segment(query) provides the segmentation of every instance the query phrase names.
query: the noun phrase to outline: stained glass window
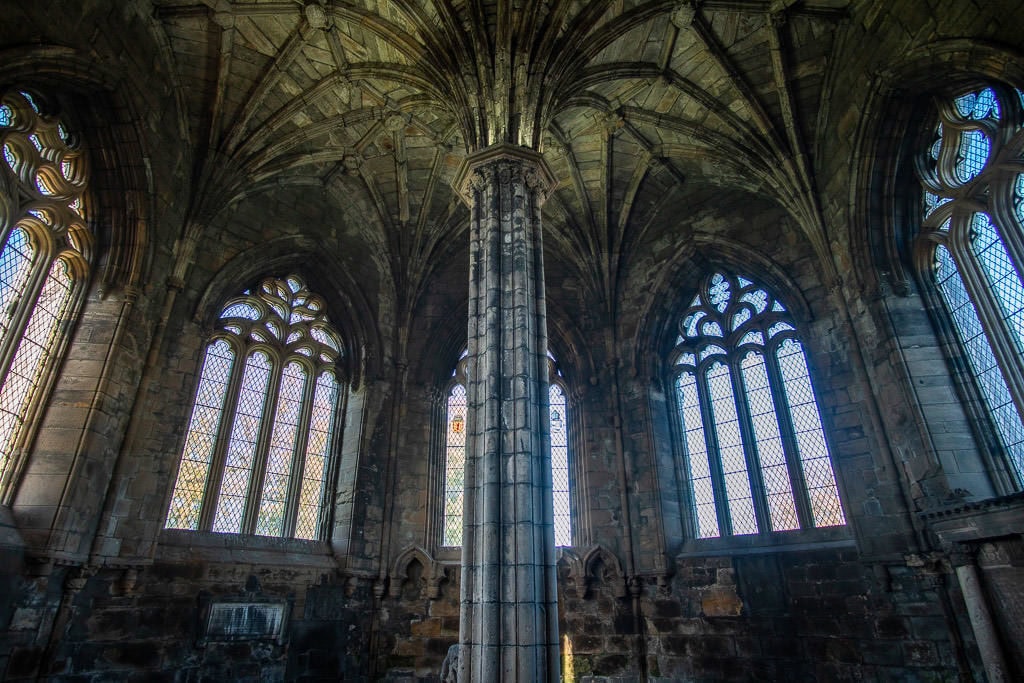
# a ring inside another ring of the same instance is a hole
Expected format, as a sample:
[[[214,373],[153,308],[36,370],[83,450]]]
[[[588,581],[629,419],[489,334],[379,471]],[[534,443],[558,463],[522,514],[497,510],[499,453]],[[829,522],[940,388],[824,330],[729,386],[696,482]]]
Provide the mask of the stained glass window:
[[[768,290],[749,279],[716,272],[704,280],[700,292],[680,318],[680,334],[675,351],[675,393],[682,438],[683,463],[689,485],[694,535],[699,538],[745,535],[844,525],[845,521],[829,453],[804,355],[788,310]]]
[[[340,385],[335,375],[342,356],[340,338],[326,316],[322,299],[309,291],[301,279],[293,275],[283,279],[269,278],[226,304],[218,318],[216,330],[206,349],[165,527],[279,537],[319,539],[323,534],[326,487]]]
[[[66,342],[70,323],[81,304],[81,291],[89,265],[83,249],[91,242],[82,201],[87,188],[88,170],[83,150],[71,142],[61,121],[44,113],[34,98],[24,91],[0,92],[0,124],[4,162],[0,162],[0,186],[10,192],[0,199],[7,208],[5,225],[0,226],[0,394],[0,481],[7,485],[14,479],[12,466],[21,461],[17,454],[25,447],[33,420]]]
[[[922,151],[927,171],[921,176],[925,213],[920,239],[931,250],[930,269],[923,276],[938,292],[986,409],[985,413],[998,438],[1014,490],[1024,488],[1024,389],[1009,382],[1007,377],[1020,377],[1024,369],[1024,283],[1022,276],[1021,230],[1024,223],[1024,174],[1006,171],[1024,161],[1020,151],[1024,135],[1021,93],[999,86],[968,92],[939,108],[939,120],[928,148]]]

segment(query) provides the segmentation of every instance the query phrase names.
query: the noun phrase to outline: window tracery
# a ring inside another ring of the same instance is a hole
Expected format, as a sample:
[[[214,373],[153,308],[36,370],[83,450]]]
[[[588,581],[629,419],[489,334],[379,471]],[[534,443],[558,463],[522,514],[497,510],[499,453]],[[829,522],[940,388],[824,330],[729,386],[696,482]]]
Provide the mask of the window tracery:
[[[996,84],[938,102],[938,122],[929,145],[919,155],[918,170],[923,189],[923,221],[918,241],[924,258],[919,267],[922,276],[938,293],[979,392],[1003,451],[1013,488],[1024,488],[1024,300],[1024,285],[1021,274],[1024,261],[1024,202],[1024,172],[1022,168],[1024,139],[1022,93]]]
[[[85,217],[84,201],[89,179],[88,161],[80,145],[60,119],[45,112],[36,97],[25,91],[11,91],[0,95],[0,144],[4,161],[0,166],[0,315],[0,480],[9,484],[20,460],[18,454],[28,441],[31,426],[67,341],[69,325],[81,307],[93,241]]]
[[[340,337],[328,319],[323,299],[309,291],[302,279],[292,275],[282,279],[266,278],[258,287],[229,301],[223,308],[206,351],[165,527],[316,540],[322,536],[326,506],[327,484],[335,420],[343,386],[336,378],[342,355]]]
[[[680,320],[680,333],[673,353],[676,403],[690,494],[695,535],[700,538],[742,535],[843,525],[845,518],[802,346],[788,311],[770,292],[749,279],[719,272],[708,276]]]

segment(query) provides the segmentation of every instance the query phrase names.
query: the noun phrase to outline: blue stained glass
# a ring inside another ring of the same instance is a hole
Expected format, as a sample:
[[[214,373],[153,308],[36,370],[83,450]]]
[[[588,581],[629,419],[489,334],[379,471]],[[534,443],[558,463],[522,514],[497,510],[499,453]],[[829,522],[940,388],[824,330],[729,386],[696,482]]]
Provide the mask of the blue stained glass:
[[[0,126],[7,127],[11,126],[13,122],[13,110],[7,105],[0,105]]]
[[[1022,225],[1024,225],[1024,173],[1018,175],[1015,185],[1015,211],[1018,221]]]
[[[935,274],[936,280],[968,359],[973,369],[983,396],[990,410],[995,426],[1019,481],[1024,480],[1024,425],[1013,401],[1004,376],[997,362],[974,305],[970,298],[955,262],[945,246],[936,247],[935,262]]]
[[[21,90],[21,94],[25,99],[33,110],[37,113],[39,113],[39,108],[33,97],[27,92]]]

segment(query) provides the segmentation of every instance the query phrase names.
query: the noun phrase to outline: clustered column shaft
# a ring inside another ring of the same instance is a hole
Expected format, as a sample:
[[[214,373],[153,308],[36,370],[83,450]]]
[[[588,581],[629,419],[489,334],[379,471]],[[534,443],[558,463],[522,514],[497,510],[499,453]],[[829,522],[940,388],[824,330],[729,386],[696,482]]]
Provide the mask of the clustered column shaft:
[[[485,149],[466,160],[458,186],[471,208],[468,395],[469,411],[465,491],[459,681],[557,681],[559,677],[557,610],[548,412],[547,348],[540,206],[554,182],[541,157],[528,149],[502,145]]]

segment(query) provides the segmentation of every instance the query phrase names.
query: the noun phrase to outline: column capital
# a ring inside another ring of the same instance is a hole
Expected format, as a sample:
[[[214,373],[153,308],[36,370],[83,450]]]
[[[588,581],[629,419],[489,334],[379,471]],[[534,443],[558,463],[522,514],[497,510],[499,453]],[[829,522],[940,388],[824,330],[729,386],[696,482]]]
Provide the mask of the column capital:
[[[500,171],[500,165],[506,162],[509,173],[521,172],[525,183],[539,192],[542,202],[557,185],[557,179],[540,153],[526,147],[504,143],[500,143],[472,153],[463,160],[453,182],[453,188],[467,206],[472,207],[474,190],[488,182],[488,178]]]

